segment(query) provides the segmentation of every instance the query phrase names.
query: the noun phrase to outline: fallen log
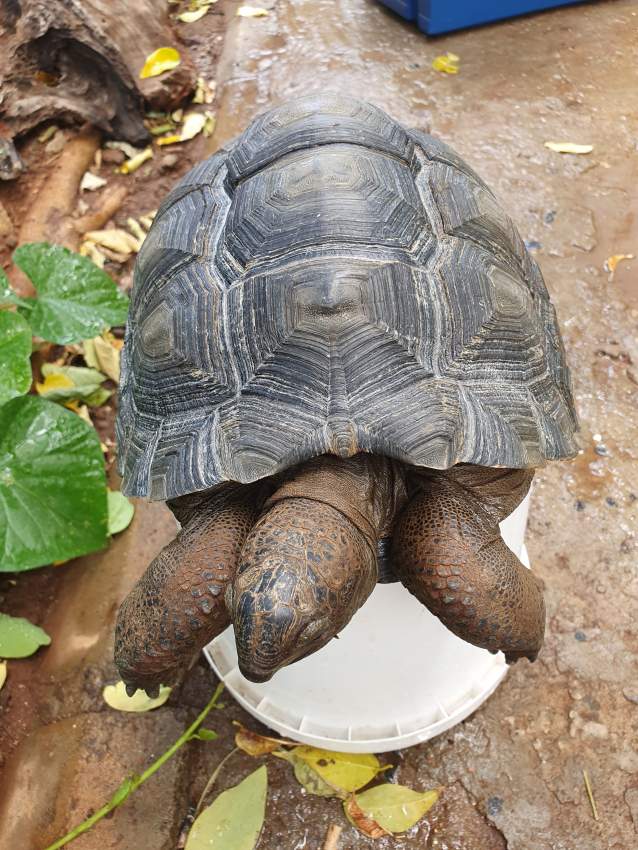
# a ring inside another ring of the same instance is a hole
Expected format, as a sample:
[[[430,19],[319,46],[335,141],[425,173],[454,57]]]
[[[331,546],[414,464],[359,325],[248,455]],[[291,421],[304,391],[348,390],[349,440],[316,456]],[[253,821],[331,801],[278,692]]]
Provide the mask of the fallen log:
[[[176,68],[159,76],[141,80],[139,74],[147,56],[160,47],[172,46],[175,37],[167,25],[167,5],[163,0],[50,0],[6,0],[0,4],[0,26],[4,29],[3,48],[0,58],[0,87],[2,91],[2,117],[12,137],[19,136],[43,121],[52,119],[62,123],[81,119],[104,131],[107,135],[137,144],[147,141],[149,134],[143,122],[145,100],[154,109],[172,109],[195,87],[196,71],[182,50],[182,61]]]

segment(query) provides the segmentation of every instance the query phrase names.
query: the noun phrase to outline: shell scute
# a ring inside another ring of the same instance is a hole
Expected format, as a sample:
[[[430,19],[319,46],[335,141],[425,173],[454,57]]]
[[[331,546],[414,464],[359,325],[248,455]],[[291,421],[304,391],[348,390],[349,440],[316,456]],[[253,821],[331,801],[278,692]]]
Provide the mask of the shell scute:
[[[524,468],[575,453],[576,420],[564,352],[555,316],[540,271],[491,191],[451,149],[428,135],[406,130],[375,107],[332,94],[298,99],[259,117],[231,147],[194,168],[165,201],[139,255],[123,361],[118,436],[125,493],[165,499],[206,489],[226,480],[250,482],[326,452],[345,458],[364,450],[420,466],[443,469],[461,463]]]

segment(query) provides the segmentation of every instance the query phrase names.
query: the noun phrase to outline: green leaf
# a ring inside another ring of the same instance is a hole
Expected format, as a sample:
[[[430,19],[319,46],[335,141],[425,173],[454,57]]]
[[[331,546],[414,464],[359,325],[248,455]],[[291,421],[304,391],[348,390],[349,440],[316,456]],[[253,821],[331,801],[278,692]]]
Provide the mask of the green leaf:
[[[128,777],[123,781],[114,793],[109,801],[109,805],[115,807],[121,804],[130,794],[134,790],[133,786],[135,781],[133,777]]]
[[[128,527],[134,515],[134,505],[119,491],[108,490],[108,533],[112,535],[119,533]]]
[[[30,327],[23,317],[13,312],[0,311],[0,404],[27,392],[32,380],[30,357],[32,349],[32,335]]]
[[[371,754],[341,753],[305,746],[300,746],[295,751],[295,756],[303,761],[319,775],[322,780],[335,789],[344,792],[350,792],[358,790],[367,784],[380,772],[385,770],[387,766],[381,766],[376,756]]]
[[[42,629],[23,618],[15,617],[0,613],[0,657],[9,658],[23,658],[32,655],[41,646],[50,644],[51,640],[48,634]]]
[[[0,268],[0,307],[4,307],[10,305],[26,305],[26,302],[18,296],[10,286],[8,278],[4,270]]]
[[[103,690],[103,697],[105,702],[112,708],[119,711],[140,713],[149,711],[163,705],[168,699],[172,690],[171,687],[162,685],[159,689],[159,695],[156,697],[149,697],[143,690],[137,689],[132,697],[127,696],[124,682],[120,680],[116,684],[105,686]]]
[[[103,387],[100,387],[85,398],[87,404],[92,407],[99,407],[105,404],[105,402],[112,396],[112,392]]]
[[[343,799],[347,797],[346,793],[335,788],[326,782],[304,761],[297,756],[294,749],[290,751],[280,750],[276,750],[272,754],[277,757],[290,762],[293,767],[295,777],[308,793],[318,796],[327,797],[335,797]]]
[[[102,382],[106,380],[106,376],[96,370],[84,367],[62,366],[47,363],[42,366],[42,373],[45,378],[44,382],[36,384],[37,393],[51,401],[65,401],[73,399],[80,399],[87,402],[99,389]],[[55,380],[61,377],[67,380]]]
[[[215,731],[205,728],[200,728],[194,733],[192,737],[199,740],[206,741],[214,740],[219,736]]]
[[[264,822],[267,787],[267,773],[266,766],[262,765],[237,785],[223,792],[196,819],[187,838],[185,850],[254,850]]]
[[[14,262],[30,277],[39,295],[28,314],[34,334],[44,339],[61,344],[76,342],[98,335],[107,327],[124,324],[128,309],[128,300],[117,288],[111,278],[88,258],[73,253],[63,247],[44,243],[33,243],[19,246],[13,254]]]
[[[417,823],[437,801],[440,793],[436,790],[419,792],[404,786],[387,783],[373,787],[355,795],[356,802],[362,811],[371,818],[381,827],[389,832],[398,833],[407,830]]]
[[[67,560],[104,547],[107,542],[107,501],[104,462],[97,433],[77,415],[42,398],[26,396],[11,401],[0,407],[0,571],[26,570],[56,561]]]

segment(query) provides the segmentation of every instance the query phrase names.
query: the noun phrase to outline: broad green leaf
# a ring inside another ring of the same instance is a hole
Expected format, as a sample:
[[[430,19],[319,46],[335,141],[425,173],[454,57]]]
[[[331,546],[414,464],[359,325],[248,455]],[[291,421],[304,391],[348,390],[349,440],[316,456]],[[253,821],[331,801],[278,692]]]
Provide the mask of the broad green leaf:
[[[60,406],[38,397],[26,396],[9,401],[0,408],[0,571],[26,570],[56,561],[63,561],[105,547],[107,540],[107,494],[103,456],[97,433],[78,416]]]
[[[30,278],[38,293],[37,299],[29,299],[31,306],[28,315],[34,335],[59,344],[75,342],[98,335],[107,327],[124,324],[127,315],[128,300],[118,289],[110,277],[89,259],[59,246],[46,243],[31,243],[18,247],[13,256],[15,262]],[[26,308],[20,306],[21,313]]]
[[[0,268],[0,308],[9,305],[16,305],[25,304],[26,302],[18,296],[9,284],[9,280],[4,270]]]
[[[419,792],[407,787],[394,784],[386,783],[374,787],[355,795],[356,803],[363,812],[385,830],[394,833],[398,833],[406,831],[418,822],[436,802],[439,796],[438,790]]]
[[[42,373],[45,378],[44,382],[36,384],[37,393],[51,401],[66,401],[72,399],[80,399],[87,402],[100,388],[101,383],[106,380],[106,376],[96,370],[84,367],[64,366],[58,366],[47,363],[42,366]]]
[[[15,313],[6,311],[0,311],[0,404],[27,392],[30,386],[32,378],[30,360],[32,348],[32,335],[30,327],[23,317]]]
[[[372,754],[339,753],[307,746],[300,746],[295,751],[295,755],[315,771],[327,784],[340,791],[350,792],[358,790],[370,782],[376,775],[388,766],[381,766],[376,756]]]
[[[1,690],[6,681],[7,675],[7,665],[6,661],[0,661],[0,690]]]
[[[48,634],[42,629],[23,618],[10,616],[6,614],[0,613],[0,657],[7,658],[23,658],[32,655],[40,646],[49,645],[51,640]]]
[[[108,490],[108,533],[112,535],[119,533],[128,527],[134,515],[134,505],[119,491]]]
[[[196,819],[187,838],[185,850],[255,850],[264,821],[267,790],[267,767],[263,765],[237,785],[223,792]]]
[[[114,685],[108,685],[103,688],[103,697],[106,703],[112,708],[119,711],[130,712],[145,712],[162,706],[169,698],[171,691],[171,687],[167,686],[160,686],[158,696],[154,698],[149,697],[144,691],[138,689],[132,697],[127,696],[124,682],[119,681]]]

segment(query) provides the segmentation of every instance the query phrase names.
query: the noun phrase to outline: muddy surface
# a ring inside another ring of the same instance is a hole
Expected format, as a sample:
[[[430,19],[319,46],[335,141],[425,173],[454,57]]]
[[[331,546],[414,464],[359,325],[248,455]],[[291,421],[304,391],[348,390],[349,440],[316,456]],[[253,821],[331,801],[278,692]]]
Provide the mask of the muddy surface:
[[[537,663],[519,662],[491,699],[465,723],[432,741],[392,756],[397,781],[419,788],[445,785],[442,800],[429,816],[405,836],[368,842],[347,825],[336,802],[302,795],[287,764],[269,758],[270,796],[261,849],[320,848],[329,823],[344,825],[339,850],[434,848],[454,850],[627,850],[638,841],[638,591],[637,546],[638,482],[636,478],[638,378],[638,261],[620,263],[612,280],[602,266],[609,255],[638,252],[636,183],[638,178],[638,8],[628,0],[584,5],[430,40],[371,0],[279,0],[268,17],[233,22],[220,63],[218,129],[207,147],[212,150],[237,133],[261,109],[297,93],[330,88],[369,98],[407,124],[432,131],[453,145],[498,193],[540,263],[557,309],[572,369],[576,401],[582,420],[582,454],[572,463],[551,466],[538,472],[527,543],[534,569],[545,582],[549,619],[546,645]],[[138,771],[167,746],[207,700],[215,683],[203,663],[196,666],[165,709],[139,717],[113,714],[101,701],[101,685],[116,678],[110,659],[112,622],[117,605],[149,559],[174,534],[174,522],[164,507],[140,506],[132,528],[106,552],[19,578],[6,597],[12,613],[30,615],[53,635],[53,645],[30,661],[11,663],[9,681],[0,695],[4,735],[0,846],[38,849],[107,800],[123,775]],[[229,698],[208,724],[221,733],[216,743],[191,745],[108,820],[77,841],[78,850],[129,847],[168,850],[176,845],[181,822],[215,765],[232,748],[233,718],[257,727]],[[122,215],[149,210],[187,162],[182,159],[173,172],[137,176]],[[218,783],[221,788],[241,779],[255,763],[242,754],[232,757]],[[433,57],[450,50],[461,57],[461,73],[444,77],[430,69]],[[594,144],[589,156],[562,156],[543,147],[548,140]],[[600,815],[595,822],[584,789],[582,770],[589,772]],[[191,46],[198,62],[209,48],[205,41]]]

